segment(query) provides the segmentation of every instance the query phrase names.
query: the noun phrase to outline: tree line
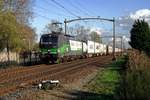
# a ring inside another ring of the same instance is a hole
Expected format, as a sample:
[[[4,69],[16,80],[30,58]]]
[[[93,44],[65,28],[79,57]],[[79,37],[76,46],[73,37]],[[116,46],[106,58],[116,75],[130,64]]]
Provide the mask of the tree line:
[[[31,23],[30,22],[32,19],[32,7],[33,1],[31,0],[0,0],[0,45],[1,43],[0,48],[1,51],[5,49],[6,48],[12,51],[16,51],[27,50],[30,48],[33,48],[34,42],[35,44],[36,36],[35,29],[31,27]]]
[[[135,21],[132,28],[130,32],[131,33],[131,37],[130,40],[132,40],[128,43],[130,44],[132,48],[139,50],[141,52],[145,52],[149,57],[150,55],[150,29],[149,24],[143,19],[144,20],[139,20],[139,19]]]

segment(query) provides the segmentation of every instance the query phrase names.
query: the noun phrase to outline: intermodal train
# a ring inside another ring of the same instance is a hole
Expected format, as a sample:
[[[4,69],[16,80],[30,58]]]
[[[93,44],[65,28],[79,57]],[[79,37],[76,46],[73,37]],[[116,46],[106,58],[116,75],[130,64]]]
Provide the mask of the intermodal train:
[[[108,46],[108,45],[92,41],[88,40],[89,41],[78,41],[72,36],[59,33],[53,33],[49,34],[44,34],[41,36],[39,45],[40,49],[40,57],[42,61],[54,63],[59,62],[69,61],[75,59],[91,57],[96,56],[104,55],[108,54],[112,54],[113,50],[112,46]],[[114,48],[117,49],[114,51],[119,52],[122,51],[118,48]]]

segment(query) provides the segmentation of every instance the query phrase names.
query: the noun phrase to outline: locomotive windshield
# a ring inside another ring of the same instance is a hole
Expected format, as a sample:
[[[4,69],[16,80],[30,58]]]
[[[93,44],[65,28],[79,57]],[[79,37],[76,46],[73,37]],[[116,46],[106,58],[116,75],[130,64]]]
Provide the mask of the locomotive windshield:
[[[43,35],[40,40],[40,46],[45,48],[56,47],[57,47],[58,37],[59,36],[47,35]]]

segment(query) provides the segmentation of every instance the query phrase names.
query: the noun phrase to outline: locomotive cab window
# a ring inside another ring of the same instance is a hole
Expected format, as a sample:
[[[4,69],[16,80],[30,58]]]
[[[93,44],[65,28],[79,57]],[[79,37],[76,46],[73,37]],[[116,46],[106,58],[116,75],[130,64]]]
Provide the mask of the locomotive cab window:
[[[57,47],[58,37],[59,36],[51,35],[43,35],[40,40],[40,43],[42,47]]]

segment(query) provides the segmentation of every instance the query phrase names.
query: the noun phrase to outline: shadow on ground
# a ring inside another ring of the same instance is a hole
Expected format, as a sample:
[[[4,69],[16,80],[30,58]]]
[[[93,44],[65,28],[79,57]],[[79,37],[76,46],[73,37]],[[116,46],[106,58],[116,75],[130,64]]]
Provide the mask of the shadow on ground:
[[[70,91],[65,91],[64,94],[61,94],[46,92],[50,95],[56,97],[56,100],[115,100],[113,96],[114,95],[108,94],[99,94],[91,92],[76,90],[72,90]]]
[[[70,100],[113,100],[113,95],[105,94],[99,94],[85,91],[73,90],[75,91],[69,92],[67,93],[72,96],[73,97],[75,98],[70,98]]]

